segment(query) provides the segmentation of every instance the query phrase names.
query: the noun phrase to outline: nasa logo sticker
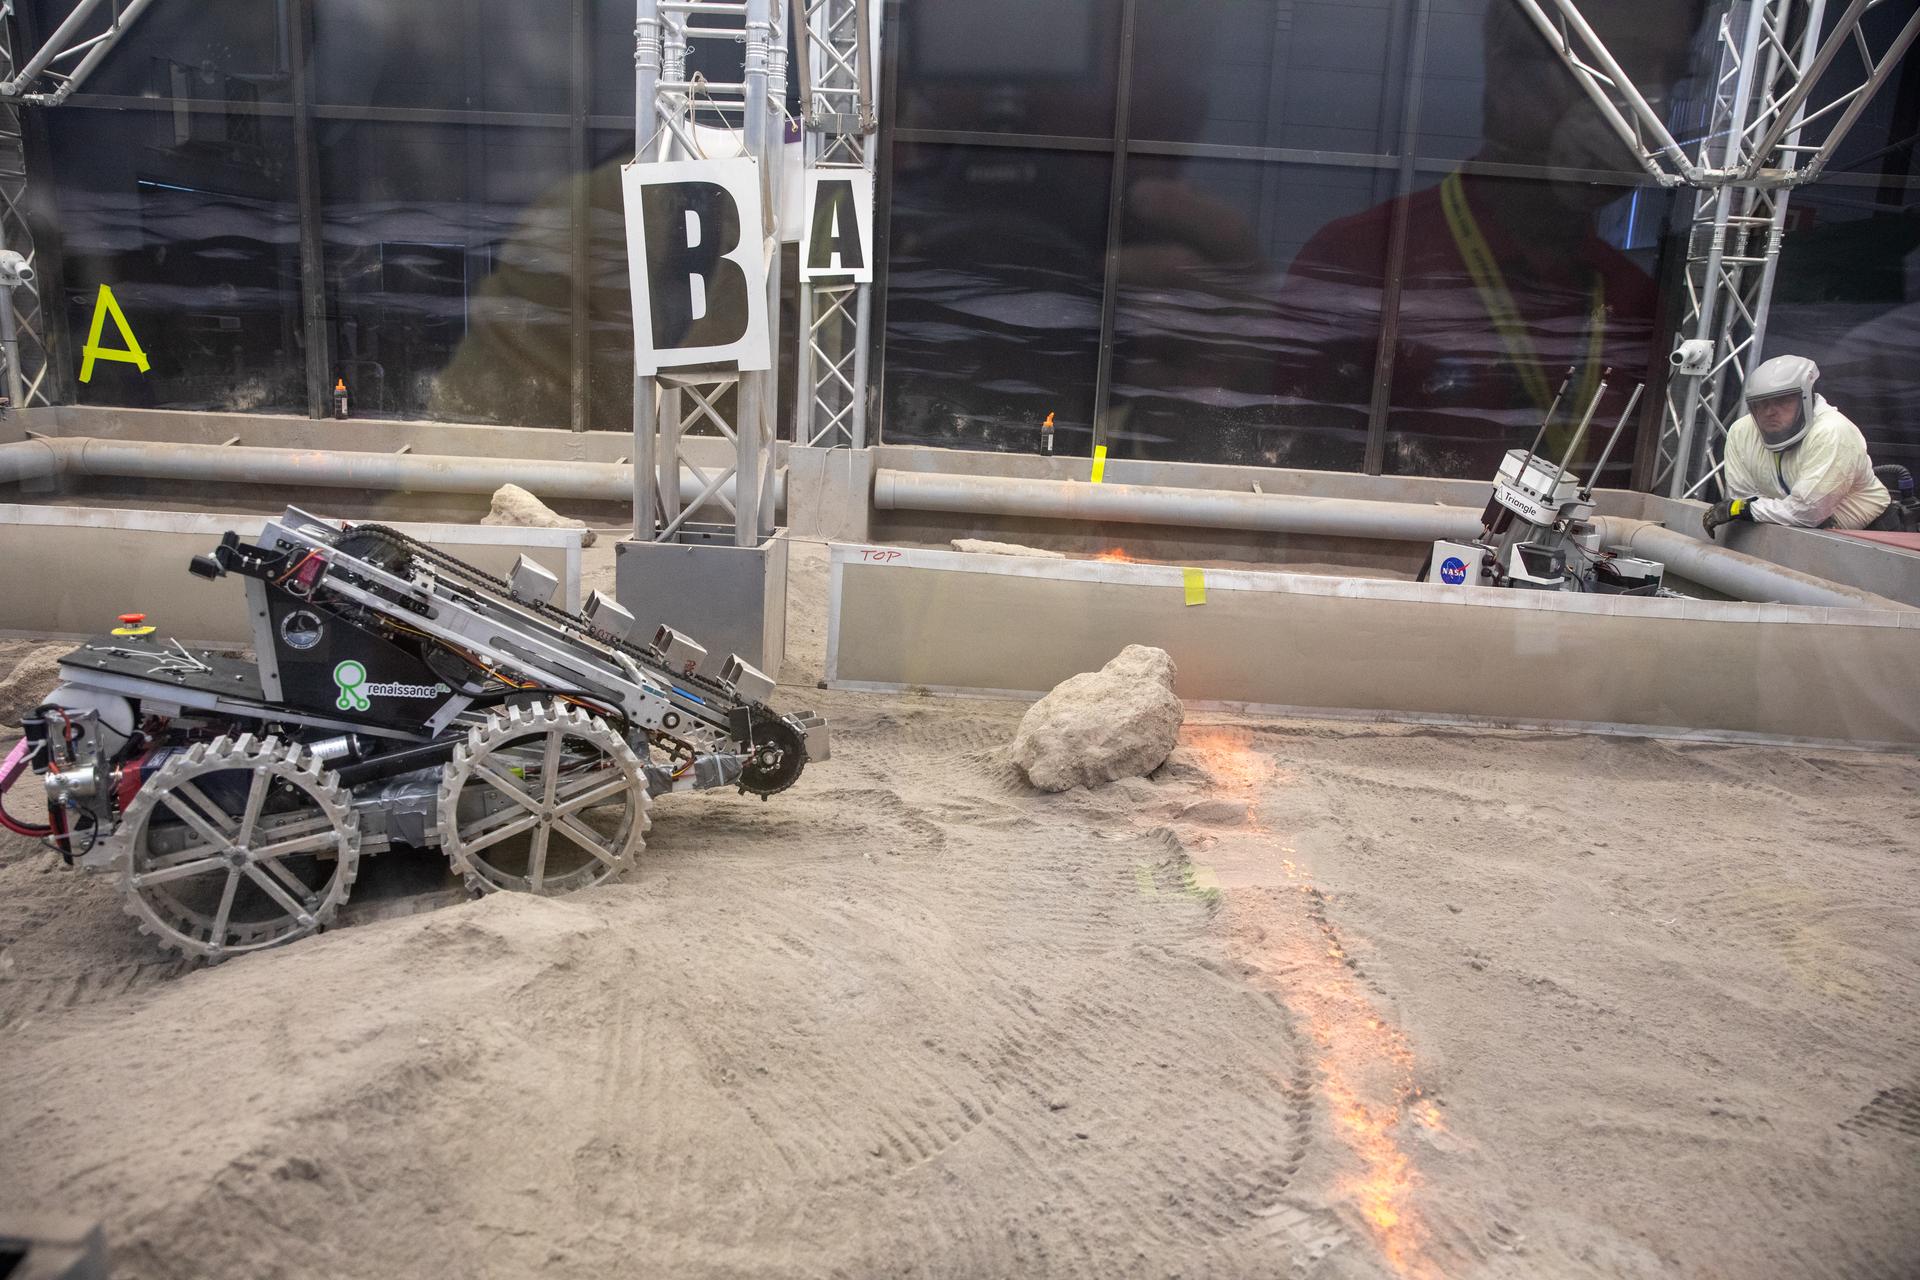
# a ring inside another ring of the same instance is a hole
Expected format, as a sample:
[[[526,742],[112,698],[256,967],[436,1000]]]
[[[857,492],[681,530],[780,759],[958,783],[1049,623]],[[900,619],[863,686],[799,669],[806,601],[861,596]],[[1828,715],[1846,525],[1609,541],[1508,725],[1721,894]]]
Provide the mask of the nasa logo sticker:
[[[1458,557],[1449,557],[1441,563],[1440,570],[1442,581],[1450,585],[1459,585],[1464,582],[1467,571],[1467,564]]]

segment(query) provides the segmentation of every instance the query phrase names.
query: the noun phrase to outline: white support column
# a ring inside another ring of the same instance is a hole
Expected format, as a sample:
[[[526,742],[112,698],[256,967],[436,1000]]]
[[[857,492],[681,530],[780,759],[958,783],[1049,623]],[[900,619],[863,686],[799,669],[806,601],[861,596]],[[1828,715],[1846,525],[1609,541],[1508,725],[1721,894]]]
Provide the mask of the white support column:
[[[784,5],[794,0],[638,0],[636,24],[636,163],[749,155],[758,162],[764,225],[746,230],[771,242],[766,282],[770,325],[776,326],[782,281],[778,248],[782,105],[786,68]],[[691,517],[708,504],[731,510],[733,545],[754,548],[771,535],[774,525],[773,406],[778,389],[777,366],[761,372],[702,366],[634,376],[635,541],[670,541],[683,534]],[[688,72],[688,49],[696,41],[703,50],[741,58],[739,74],[716,80]],[[716,472],[688,442],[719,435],[733,445],[734,462]],[[697,476],[701,491],[692,502],[682,503],[677,484],[661,480],[686,470]]]
[[[46,342],[33,234],[25,215],[28,178],[20,102],[0,97],[0,250],[21,254],[24,270],[0,270],[0,345],[4,350],[4,384],[9,405],[16,408],[48,404],[49,355]],[[0,84],[14,83],[17,25],[12,0],[0,0]]]
[[[872,76],[877,30],[867,0],[806,0],[797,65],[801,79],[807,169],[861,169],[872,174],[877,123]],[[803,284],[800,288],[797,333],[795,443],[804,445],[865,447],[872,286],[868,284]]]

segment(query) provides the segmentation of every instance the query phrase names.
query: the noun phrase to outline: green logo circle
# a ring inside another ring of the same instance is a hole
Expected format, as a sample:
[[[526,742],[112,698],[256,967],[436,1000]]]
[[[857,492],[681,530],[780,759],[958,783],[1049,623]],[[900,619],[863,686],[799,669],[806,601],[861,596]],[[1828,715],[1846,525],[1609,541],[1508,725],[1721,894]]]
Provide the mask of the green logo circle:
[[[340,692],[335,703],[338,709],[364,712],[371,708],[370,700],[359,690],[366,680],[366,671],[362,663],[348,659],[336,665],[333,672],[333,679]]]

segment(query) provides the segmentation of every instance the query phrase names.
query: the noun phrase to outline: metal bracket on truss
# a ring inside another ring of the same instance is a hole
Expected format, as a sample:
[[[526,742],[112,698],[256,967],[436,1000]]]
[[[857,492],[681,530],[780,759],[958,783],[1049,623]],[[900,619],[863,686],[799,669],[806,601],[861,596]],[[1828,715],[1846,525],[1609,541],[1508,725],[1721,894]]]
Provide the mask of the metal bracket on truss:
[[[867,0],[804,0],[803,20],[794,24],[801,111],[806,127],[806,168],[811,169],[874,169],[874,135],[880,126],[873,95],[874,27]],[[867,447],[867,355],[873,318],[873,285],[800,282],[799,361],[795,369],[793,436],[798,445]]]

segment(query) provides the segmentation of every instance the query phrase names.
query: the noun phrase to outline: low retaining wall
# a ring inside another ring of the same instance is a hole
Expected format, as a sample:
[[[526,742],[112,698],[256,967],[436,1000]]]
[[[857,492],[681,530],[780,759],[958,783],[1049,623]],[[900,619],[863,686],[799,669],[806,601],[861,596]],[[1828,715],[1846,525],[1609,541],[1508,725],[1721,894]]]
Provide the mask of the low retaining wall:
[[[838,545],[832,551],[827,681],[835,688],[1036,696],[1074,673],[1099,668],[1128,642],[1163,646],[1179,665],[1179,691],[1189,702],[1318,714],[1745,739],[1920,747],[1920,612],[1546,593],[1320,576]]]
[[[229,529],[250,540],[258,537],[266,517],[0,504],[0,633],[82,638],[108,631],[120,612],[143,612],[167,636],[198,644],[252,645],[242,584],[231,577],[212,583],[189,574],[190,557],[210,551]],[[582,530],[409,523],[392,526],[491,572],[503,574],[520,554],[527,554],[559,577],[561,602],[569,608],[579,607]]]

